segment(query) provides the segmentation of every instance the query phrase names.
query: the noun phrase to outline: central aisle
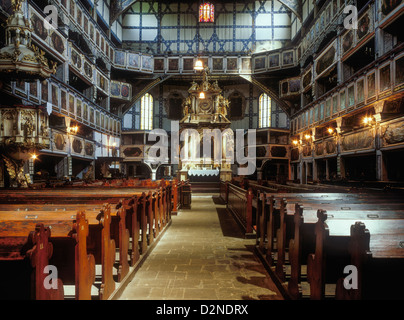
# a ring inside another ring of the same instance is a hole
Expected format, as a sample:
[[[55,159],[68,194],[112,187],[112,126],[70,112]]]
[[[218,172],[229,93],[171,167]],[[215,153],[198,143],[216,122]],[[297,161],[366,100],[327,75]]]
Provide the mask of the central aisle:
[[[123,292],[119,299],[140,300],[163,300],[167,299],[184,300],[277,300],[284,299],[281,295],[265,269],[253,252],[255,239],[243,239],[240,229],[230,214],[226,212],[225,205],[220,204],[218,196],[205,193],[192,194],[192,209],[180,210],[177,216],[172,216],[172,223]]]

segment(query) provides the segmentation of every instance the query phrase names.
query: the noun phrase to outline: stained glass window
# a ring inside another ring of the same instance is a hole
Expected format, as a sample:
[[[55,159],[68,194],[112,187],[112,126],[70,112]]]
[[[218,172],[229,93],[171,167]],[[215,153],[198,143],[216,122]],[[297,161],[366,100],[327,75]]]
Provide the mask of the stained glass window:
[[[143,130],[152,130],[153,128],[152,124],[153,118],[153,98],[150,94],[146,93],[141,99],[141,118],[140,129]]]
[[[214,22],[214,5],[208,2],[204,3],[199,6],[199,22]]]
[[[270,127],[271,123],[271,98],[266,94],[264,93],[260,95],[259,100],[259,128],[261,128]]]

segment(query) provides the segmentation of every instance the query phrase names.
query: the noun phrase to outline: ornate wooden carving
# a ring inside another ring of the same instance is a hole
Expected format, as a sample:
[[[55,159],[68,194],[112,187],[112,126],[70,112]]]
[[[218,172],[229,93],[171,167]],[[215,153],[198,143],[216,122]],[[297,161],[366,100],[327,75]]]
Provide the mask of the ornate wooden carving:
[[[110,205],[105,205],[101,211],[101,215],[102,233],[101,237],[102,247],[102,282],[99,294],[101,300],[106,300],[112,294],[115,289],[115,282],[113,278],[113,267],[115,260],[115,249],[116,251],[115,241],[111,239],[110,231],[111,219],[111,210]]]
[[[91,300],[91,288],[95,280],[95,259],[93,255],[87,253],[87,238],[89,234],[89,225],[84,212],[77,212],[76,219],[73,225],[73,230],[72,237],[76,239],[75,254],[75,276],[76,290],[75,294],[76,300]]]
[[[45,228],[43,222],[36,225],[35,231],[31,232],[30,235],[34,247],[26,252],[31,261],[31,264],[34,269],[34,274],[35,300],[64,300],[64,290],[62,281],[58,279],[51,281],[56,281],[56,288],[53,288],[54,283],[51,284],[51,288],[46,288],[45,285],[47,274],[45,271],[45,267],[49,266],[49,259],[51,258],[53,251],[53,246],[49,239],[51,235],[51,231],[49,228]]]
[[[313,300],[319,300],[324,297],[325,289],[325,248],[327,239],[329,235],[329,230],[327,225],[324,221],[328,218],[325,210],[318,210],[317,214],[318,218],[318,221],[315,226],[316,243],[315,248],[315,253],[308,256],[307,267],[307,277],[310,284],[310,298]]]
[[[126,225],[126,213],[127,215],[126,209],[123,205],[118,209],[119,225],[119,259],[118,278],[118,282],[122,281],[123,278],[128,274],[129,270],[128,253],[129,249],[130,235],[129,231]]]

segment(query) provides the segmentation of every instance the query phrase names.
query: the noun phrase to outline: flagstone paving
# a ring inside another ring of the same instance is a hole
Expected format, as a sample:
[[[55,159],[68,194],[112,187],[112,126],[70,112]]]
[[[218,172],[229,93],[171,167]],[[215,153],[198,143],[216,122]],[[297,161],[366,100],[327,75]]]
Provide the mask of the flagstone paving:
[[[283,298],[260,261],[253,253],[255,239],[244,239],[239,227],[231,215],[226,210],[224,205],[218,203],[218,195],[200,194],[192,194],[192,209],[180,210],[177,215],[172,217],[172,223],[120,296],[120,300],[283,300]]]

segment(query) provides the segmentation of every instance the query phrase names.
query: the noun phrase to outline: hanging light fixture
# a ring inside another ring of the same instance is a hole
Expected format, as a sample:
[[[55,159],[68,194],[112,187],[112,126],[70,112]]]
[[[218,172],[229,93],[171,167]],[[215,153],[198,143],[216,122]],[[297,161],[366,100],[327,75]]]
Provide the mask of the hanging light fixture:
[[[52,73],[55,73],[57,64],[51,61],[52,67],[49,66],[49,61],[45,56],[45,52],[41,50],[37,47],[31,44],[32,25],[29,19],[25,18],[22,8],[22,0],[12,0],[13,13],[7,19],[5,27],[5,33],[6,46],[0,49],[0,77],[4,79],[13,81],[18,80],[30,81],[38,79],[43,80],[50,77]]]
[[[203,64],[203,62],[201,60],[197,59],[194,66],[194,70],[202,70],[204,69]]]

